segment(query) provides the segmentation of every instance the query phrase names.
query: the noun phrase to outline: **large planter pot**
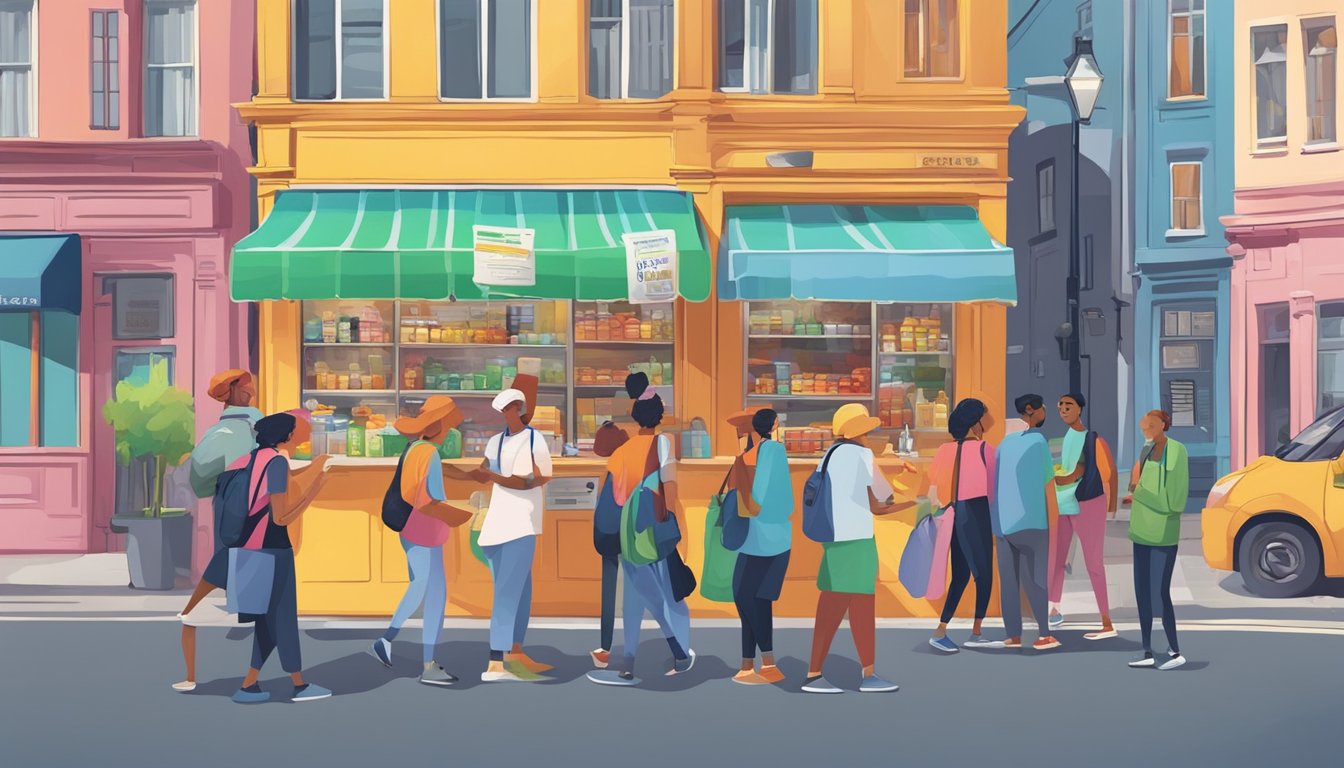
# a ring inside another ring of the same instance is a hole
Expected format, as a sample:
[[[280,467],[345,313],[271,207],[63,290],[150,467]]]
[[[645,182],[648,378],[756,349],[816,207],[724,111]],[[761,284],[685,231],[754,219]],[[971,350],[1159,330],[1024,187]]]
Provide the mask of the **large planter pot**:
[[[113,530],[127,534],[127,556],[132,588],[150,590],[169,590],[174,589],[179,573],[188,578],[191,559],[192,517],[177,510],[168,510],[164,517],[114,517],[112,521]]]

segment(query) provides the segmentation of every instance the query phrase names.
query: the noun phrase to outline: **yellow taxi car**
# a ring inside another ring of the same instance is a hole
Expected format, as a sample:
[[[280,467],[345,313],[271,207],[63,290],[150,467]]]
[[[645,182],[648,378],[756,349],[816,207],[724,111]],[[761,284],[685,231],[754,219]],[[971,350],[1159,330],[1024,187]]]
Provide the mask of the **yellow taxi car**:
[[[1221,478],[1212,489],[1202,512],[1202,538],[1205,561],[1214,569],[1239,571],[1249,592],[1264,597],[1294,597],[1308,592],[1322,577],[1344,577],[1344,477],[1344,407],[1325,414],[1270,456],[1260,457],[1246,467]]]

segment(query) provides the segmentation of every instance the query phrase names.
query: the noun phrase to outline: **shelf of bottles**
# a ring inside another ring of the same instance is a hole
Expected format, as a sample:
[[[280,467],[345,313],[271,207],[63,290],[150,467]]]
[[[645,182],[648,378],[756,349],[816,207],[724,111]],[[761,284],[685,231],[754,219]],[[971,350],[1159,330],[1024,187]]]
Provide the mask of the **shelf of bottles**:
[[[573,316],[574,404],[576,445],[582,453],[590,453],[596,430],[606,421],[628,424],[631,402],[624,390],[625,377],[632,372],[645,372],[663,400],[668,413],[673,413],[674,307],[672,303],[635,304],[614,302],[575,302]]]
[[[881,422],[878,443],[891,443],[893,450],[926,451],[947,439],[947,415],[952,403],[951,304],[878,304],[867,302],[761,301],[746,303],[743,327],[747,341],[744,376],[747,405],[770,404],[780,415],[780,436],[791,456],[819,456],[832,441],[831,426],[834,412],[846,402],[862,402]]]

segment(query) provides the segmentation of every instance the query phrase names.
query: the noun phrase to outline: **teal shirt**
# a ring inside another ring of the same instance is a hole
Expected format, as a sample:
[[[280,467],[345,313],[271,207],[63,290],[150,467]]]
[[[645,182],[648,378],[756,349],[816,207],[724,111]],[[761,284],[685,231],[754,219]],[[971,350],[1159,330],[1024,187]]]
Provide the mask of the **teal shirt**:
[[[257,408],[230,406],[224,409],[220,421],[208,428],[191,454],[189,477],[196,498],[208,498],[214,496],[216,479],[233,463],[250,452],[255,447],[254,424],[264,416]]]
[[[1129,535],[1135,543],[1158,547],[1173,546],[1179,544],[1181,516],[1188,501],[1189,483],[1188,451],[1183,444],[1168,438],[1161,460],[1146,460],[1142,468],[1139,482],[1133,493]]]
[[[1082,457],[1088,431],[1069,428],[1063,439],[1060,463],[1062,467],[1061,474],[1066,475],[1071,474],[1077,467]],[[1072,484],[1057,487],[1058,511],[1060,515],[1077,515],[1081,511],[1076,496],[1077,482]]]
[[[782,443],[771,439],[760,444],[757,457],[756,471],[752,488],[752,498],[761,508],[759,515],[750,521],[747,537],[739,553],[753,556],[768,557],[781,554],[791,548],[792,525],[791,518],[794,508],[794,497],[786,450]]]

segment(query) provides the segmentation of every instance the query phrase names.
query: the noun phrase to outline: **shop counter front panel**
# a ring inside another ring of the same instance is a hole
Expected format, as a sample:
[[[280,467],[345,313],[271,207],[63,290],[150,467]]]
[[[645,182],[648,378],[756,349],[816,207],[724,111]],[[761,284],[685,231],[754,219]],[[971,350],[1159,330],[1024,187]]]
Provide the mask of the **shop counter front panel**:
[[[306,615],[390,616],[407,584],[406,562],[397,534],[384,527],[380,515],[382,496],[392,477],[396,459],[333,459],[326,488],[291,531],[296,547],[300,612]],[[548,492],[548,504],[534,566],[533,615],[597,617],[600,610],[600,560],[592,545],[592,510],[583,495],[604,476],[604,465],[598,460],[556,459],[556,488]],[[814,617],[817,599],[816,578],[823,547],[802,535],[801,489],[818,462],[810,459],[790,460],[795,499],[793,550],[784,589],[775,609],[778,616],[801,618]],[[884,617],[936,617],[942,603],[913,598],[898,583],[900,556],[917,519],[913,510],[875,520],[879,553],[878,614]],[[681,555],[698,576],[702,572],[709,500],[731,465],[730,458],[682,461],[679,467],[680,522],[683,533]],[[468,527],[455,528],[445,547],[450,616],[489,617],[494,586],[488,568],[472,554]],[[878,465],[910,487],[912,496],[927,493],[926,458],[914,460],[920,475],[895,476],[896,460],[879,456]],[[695,617],[736,618],[734,605],[705,600],[698,592],[687,598]],[[448,498],[465,499],[480,486],[451,480],[445,482]],[[964,597],[957,615],[969,617],[973,611],[974,598]],[[466,459],[449,462],[464,468],[478,466],[477,460]],[[990,602],[996,611],[997,595]]]

